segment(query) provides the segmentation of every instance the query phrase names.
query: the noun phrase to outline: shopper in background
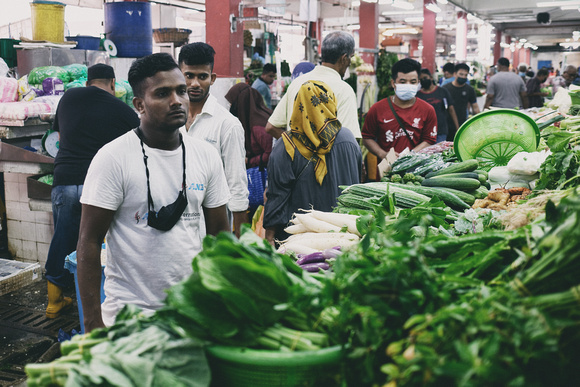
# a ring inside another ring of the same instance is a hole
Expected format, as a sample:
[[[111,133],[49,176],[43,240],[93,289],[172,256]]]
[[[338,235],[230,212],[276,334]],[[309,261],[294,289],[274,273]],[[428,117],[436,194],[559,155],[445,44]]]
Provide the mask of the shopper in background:
[[[142,308],[147,315],[162,306],[165,290],[191,274],[191,260],[202,248],[202,241],[206,234],[216,235],[219,231],[230,231],[225,208],[229,195],[220,157],[214,148],[205,142],[181,134],[179,130],[187,121],[188,101],[186,80],[170,54],[158,53],[138,59],[130,66],[129,79],[135,96],[133,102],[141,118],[140,126],[103,147],[95,157],[89,169],[81,199],[83,209],[77,253],[79,289],[83,307],[86,331],[113,324],[117,313],[128,303]],[[104,288],[106,298],[102,306],[100,298],[101,278],[101,244],[105,235],[107,242],[107,261]]]
[[[76,249],[81,218],[81,206],[80,199],[86,174],[92,159],[102,146],[139,125],[139,118],[133,109],[115,97],[115,74],[112,67],[104,64],[97,64],[88,68],[87,75],[87,87],[69,89],[62,97],[57,108],[53,129],[59,132],[59,151],[54,162],[54,177],[51,195],[53,216],[54,232],[48,253],[46,265],[46,275],[48,286],[48,304],[45,315],[50,318],[56,318],[63,309],[71,304],[72,300],[62,295],[62,289],[72,284],[71,274],[64,268],[65,258]]]
[[[421,88],[417,93],[417,97],[429,103],[435,110],[437,118],[437,143],[447,140],[448,133],[452,130],[455,131],[458,127],[457,118],[453,104],[453,100],[448,90],[444,88],[436,86],[429,70],[425,68],[420,70],[420,80]],[[448,117],[451,121],[451,124],[448,119]]]
[[[316,66],[313,63],[309,62],[301,62],[297,64],[293,70],[291,75],[291,79],[292,81],[298,77],[313,70]]]
[[[444,77],[440,80],[440,86],[444,86],[446,84],[453,82],[454,78],[454,70],[455,66],[453,63],[447,62],[443,67],[443,73]]]
[[[528,108],[528,101],[526,91],[526,87],[521,77],[509,70],[510,63],[508,59],[503,57],[498,59],[497,67],[498,73],[491,77],[487,86],[487,92],[484,110],[490,107],[508,108],[517,109],[521,107]]]
[[[578,71],[576,67],[571,65],[566,66],[561,75],[555,77],[550,81],[553,86],[553,94],[554,96],[560,87],[568,88],[571,84],[580,85],[580,81],[577,81],[578,77]]]
[[[271,109],[271,95],[270,86],[276,78],[276,66],[269,63],[264,65],[262,73],[259,78],[254,81],[251,87],[257,90],[262,96],[264,100],[266,106]]]
[[[528,95],[529,107],[544,107],[544,97],[550,94],[541,91],[542,84],[547,80],[549,73],[546,68],[542,68],[537,72],[536,76],[529,80],[526,85],[527,95]]]
[[[480,112],[478,105],[474,88],[468,83],[469,66],[464,63],[460,63],[455,66],[454,74],[455,78],[453,82],[446,85],[442,88],[448,90],[453,100],[453,104],[457,119],[457,129],[459,129],[467,119],[470,109],[474,115]],[[449,141],[453,141],[456,133],[451,127],[447,139]]]
[[[436,142],[437,136],[437,118],[434,108],[428,103],[415,97],[420,86],[419,82],[420,64],[412,59],[406,58],[399,61],[393,65],[391,85],[395,90],[395,95],[379,101],[371,107],[366,117],[362,131],[363,143],[371,153],[377,156],[378,160],[383,160],[392,147],[397,156],[406,149],[413,151],[418,151]]]
[[[300,209],[313,209],[327,212],[332,210],[341,191],[339,186],[359,183],[361,178],[362,154],[359,146],[352,133],[341,125],[337,117],[337,99],[328,85],[319,81],[307,81],[301,85],[295,99],[291,120],[292,124],[291,132],[282,132],[282,141],[278,141],[272,152],[268,166],[268,187],[263,224],[266,231],[266,239],[273,245],[275,240],[285,239],[288,235],[284,231],[293,214]]]
[[[245,137],[246,163],[246,168],[250,168],[262,165],[267,165],[272,149],[272,137],[264,130],[272,111],[265,106],[263,99],[259,92],[246,83],[238,83],[231,88],[225,96],[226,100],[231,103],[230,112],[239,119],[244,129]]]
[[[308,81],[321,81],[327,84],[333,91],[337,99],[338,120],[342,123],[343,127],[348,128],[357,139],[361,137],[356,95],[351,86],[342,79],[350,64],[351,58],[354,54],[355,46],[354,38],[349,33],[342,31],[335,31],[328,34],[323,41],[321,47],[322,64],[316,67],[311,71],[296,78],[289,86],[287,91],[278,104],[268,122],[266,131],[276,139],[280,138],[283,132],[290,129],[290,123],[294,106],[294,100],[302,84]]]
[[[518,66],[518,75],[521,77],[525,84],[532,78],[527,75],[528,69],[528,65],[524,63],[523,63]]]
[[[188,44],[182,47],[178,58],[180,67],[186,79],[189,99],[189,110],[188,119],[183,134],[207,141],[217,149],[222,159],[223,166],[231,195],[228,208],[233,217],[233,226],[235,233],[239,236],[241,224],[248,222],[247,210],[249,205],[248,196],[247,177],[245,167],[245,160],[246,154],[244,129],[239,120],[235,117],[225,108],[219,104],[216,97],[210,94],[210,88],[215,81],[217,75],[213,72],[215,51],[210,45],[200,42]]]

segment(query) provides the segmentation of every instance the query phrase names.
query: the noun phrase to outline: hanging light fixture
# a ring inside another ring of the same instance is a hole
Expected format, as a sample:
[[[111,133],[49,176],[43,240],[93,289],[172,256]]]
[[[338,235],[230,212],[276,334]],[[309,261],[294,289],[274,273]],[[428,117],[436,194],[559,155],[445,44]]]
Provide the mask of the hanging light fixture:
[[[401,9],[410,10],[414,9],[414,5],[411,3],[405,0],[393,0],[390,6]]]
[[[437,5],[436,1],[432,0],[430,0],[432,1],[425,5],[425,8],[435,13],[437,13],[441,12],[441,8]]]

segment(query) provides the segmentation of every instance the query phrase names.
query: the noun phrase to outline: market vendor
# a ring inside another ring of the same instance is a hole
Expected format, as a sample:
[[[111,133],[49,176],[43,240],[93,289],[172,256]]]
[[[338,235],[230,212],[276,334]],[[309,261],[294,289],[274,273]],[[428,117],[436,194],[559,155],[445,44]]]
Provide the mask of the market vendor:
[[[62,310],[72,303],[71,299],[62,295],[62,289],[72,284],[71,274],[64,268],[65,258],[75,250],[77,245],[81,215],[81,206],[80,199],[85,178],[91,161],[99,149],[104,145],[139,125],[139,118],[133,109],[115,97],[115,73],[111,66],[104,64],[96,64],[87,69],[87,87],[70,88],[62,97],[56,111],[53,129],[59,133],[59,150],[54,162],[54,180],[51,194],[54,230],[45,267],[48,287],[48,303],[45,315],[50,318],[56,318]]]
[[[177,64],[169,54],[158,53],[135,60],[129,71],[129,80],[135,95],[133,103],[141,118],[140,126],[103,147],[90,165],[81,199],[82,214],[77,252],[79,290],[84,312],[85,331],[113,324],[117,314],[125,304],[134,304],[149,314],[162,305],[166,289],[188,276],[192,272],[191,259],[202,249],[202,239],[207,235],[230,230],[225,207],[229,199],[229,192],[220,158],[216,150],[204,141],[181,135],[179,130],[186,122],[189,102],[186,81]],[[102,306],[100,300],[101,274],[100,253],[105,235],[107,246],[106,278],[104,288],[106,298]]]
[[[322,211],[331,211],[336,204],[341,191],[339,186],[356,184],[360,182],[362,159],[360,147],[351,132],[345,128],[337,118],[337,98],[326,83],[318,81],[309,81],[301,86],[296,97],[291,119],[292,125],[291,132],[282,132],[282,141],[278,141],[274,147],[268,165],[268,187],[263,224],[266,231],[266,239],[273,245],[275,240],[284,240],[287,236],[284,230],[294,213],[301,209],[307,210],[311,208]]]
[[[380,160],[384,159],[391,148],[398,154],[407,149],[411,151],[418,151],[437,142],[437,118],[434,108],[427,102],[417,98],[416,95],[420,87],[419,76],[421,65],[413,59],[405,58],[393,64],[391,85],[395,90],[395,94],[376,103],[371,107],[366,117],[362,131],[363,143],[368,149],[372,153]]]

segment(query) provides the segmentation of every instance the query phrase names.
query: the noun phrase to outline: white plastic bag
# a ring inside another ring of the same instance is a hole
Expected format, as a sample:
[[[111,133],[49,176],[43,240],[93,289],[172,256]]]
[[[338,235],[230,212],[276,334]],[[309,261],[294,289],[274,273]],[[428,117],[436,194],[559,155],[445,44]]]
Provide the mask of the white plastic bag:
[[[520,152],[515,155],[508,163],[507,167],[509,172],[513,174],[524,175],[532,175],[536,174],[539,170],[541,165],[551,153],[549,150],[545,150],[538,152]]]
[[[504,188],[521,187],[530,188],[530,183],[534,181],[539,177],[538,173],[531,175],[518,174],[510,173],[507,166],[503,166],[501,167],[496,167],[492,168],[489,172],[489,181],[491,189],[492,190],[496,188]]]

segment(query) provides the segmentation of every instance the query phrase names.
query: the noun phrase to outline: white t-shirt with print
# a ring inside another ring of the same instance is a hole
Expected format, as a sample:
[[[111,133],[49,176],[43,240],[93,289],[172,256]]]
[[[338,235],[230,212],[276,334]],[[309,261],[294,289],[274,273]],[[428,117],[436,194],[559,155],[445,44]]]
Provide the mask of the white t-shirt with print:
[[[166,295],[165,290],[186,277],[192,272],[191,261],[202,249],[202,241],[206,234],[205,221],[202,207],[213,208],[226,204],[229,199],[229,192],[220,157],[215,149],[205,142],[183,135],[186,152],[186,180],[188,205],[177,224],[169,231],[160,231],[147,225],[148,202],[145,166],[139,138],[133,130],[101,148],[92,161],[84,184],[81,203],[116,211],[106,237],[107,247],[107,264],[105,270],[106,278],[104,288],[106,298],[102,306],[103,322],[108,326],[114,323],[115,316],[125,304],[134,304],[150,312],[160,307]],[[151,148],[144,146],[148,161],[151,192],[155,211],[174,202],[181,188],[183,176],[182,147],[169,151]]]

